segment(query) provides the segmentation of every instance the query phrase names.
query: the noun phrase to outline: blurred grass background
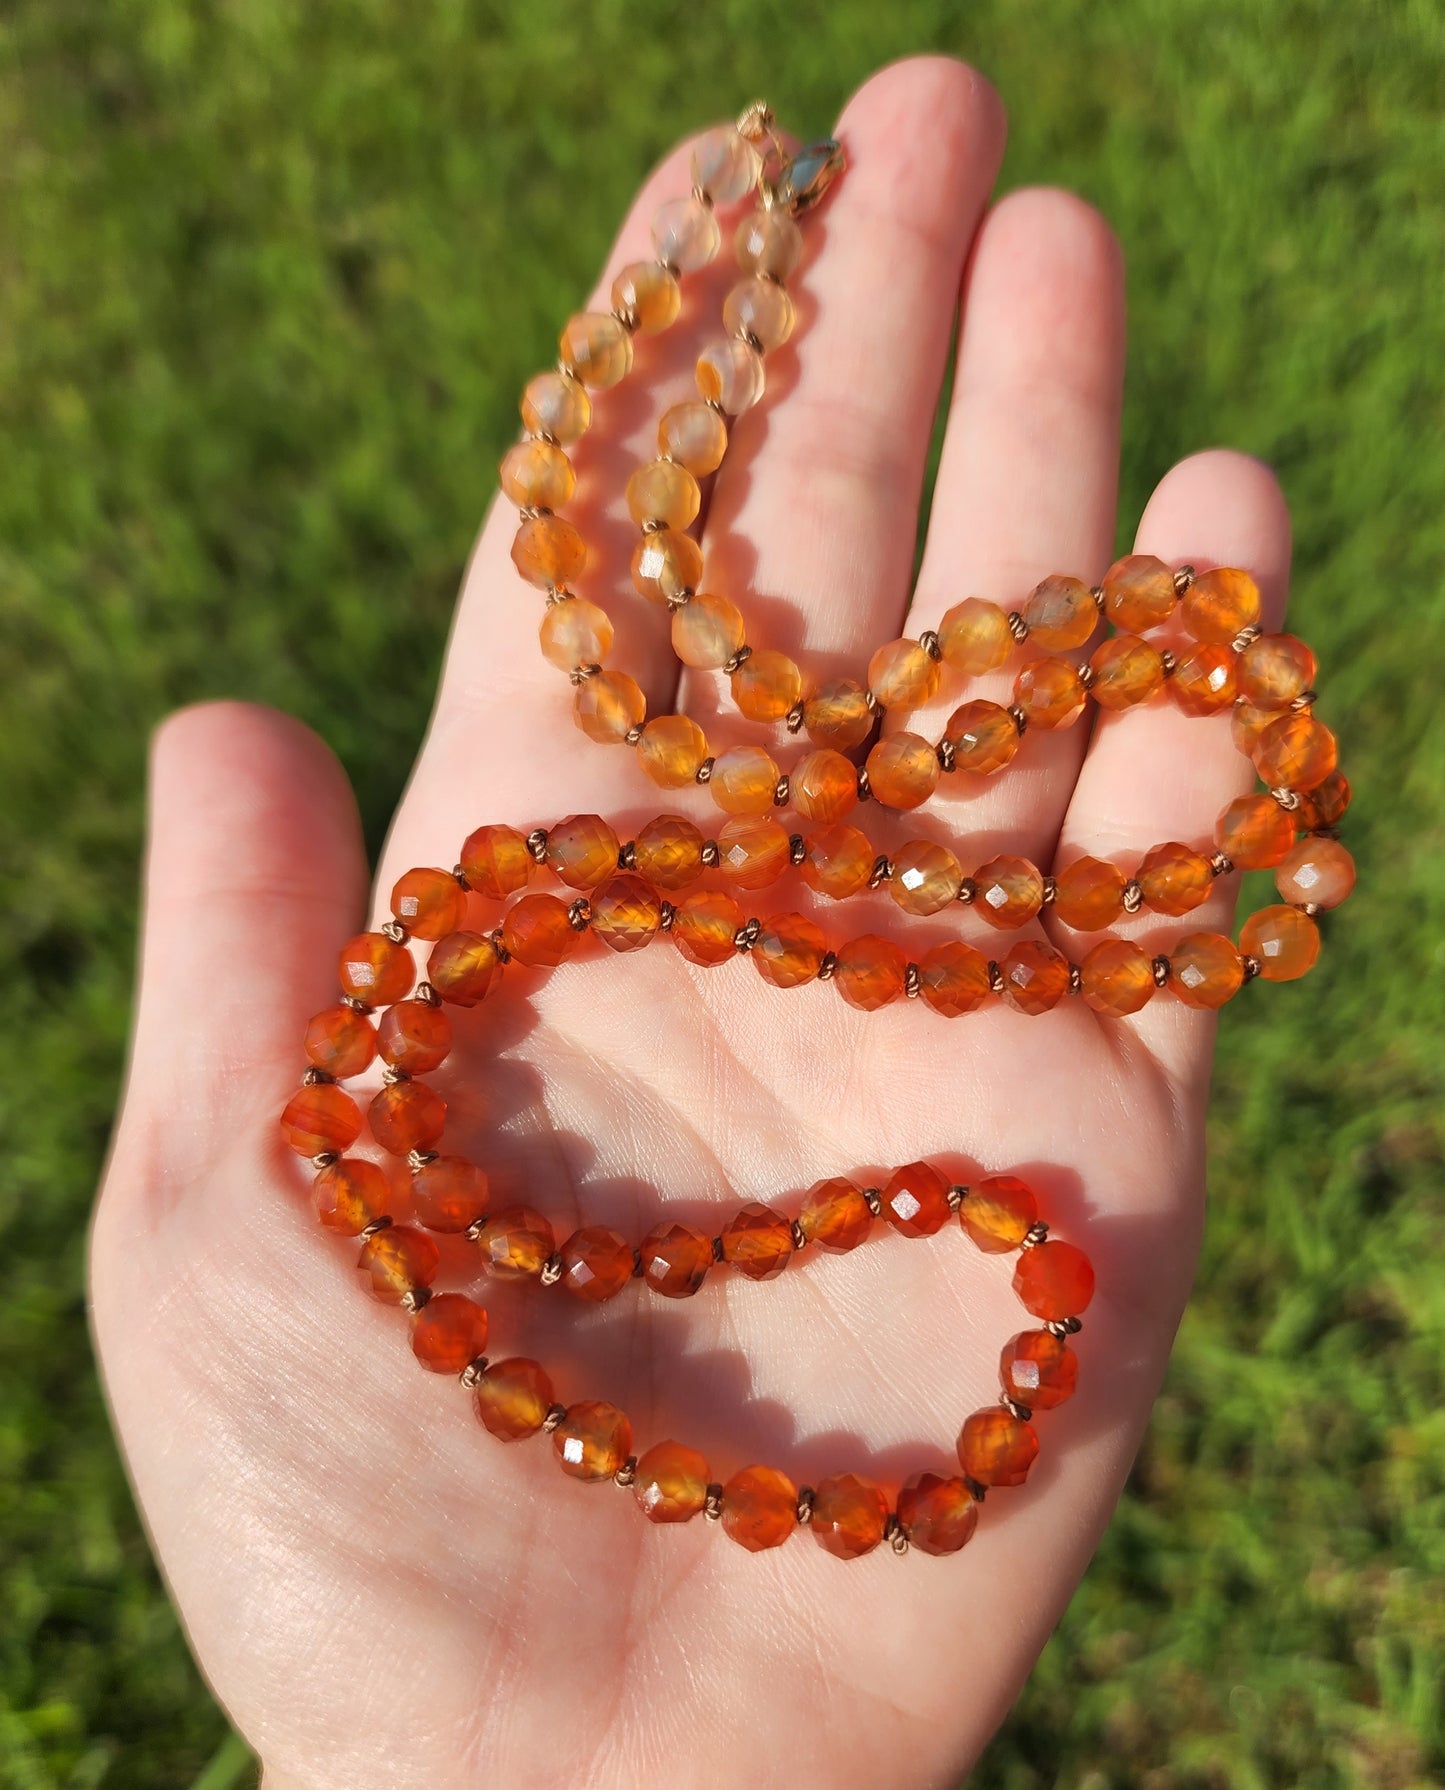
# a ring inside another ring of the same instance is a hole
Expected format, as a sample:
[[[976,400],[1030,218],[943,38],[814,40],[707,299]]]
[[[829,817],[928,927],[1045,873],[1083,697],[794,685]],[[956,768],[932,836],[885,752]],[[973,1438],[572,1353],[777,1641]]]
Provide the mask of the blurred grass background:
[[[0,1785],[225,1790],[253,1771],[197,1677],[156,1576],[109,1437],[83,1325],[83,1229],[115,1099],[127,1021],[146,732],[171,705],[227,692],[290,707],[337,745],[378,841],[425,717],[452,597],[524,376],[546,358],[641,172],[674,136],[765,91],[800,129],[819,130],[873,65],[925,47],[967,55],[1001,87],[1014,121],[1004,183],[1067,182],[1111,214],[1129,258],[1133,324],[1120,539],[1172,459],[1223,440],[1277,465],[1298,519],[1297,625],[1321,650],[1325,716],[1340,729],[1357,798],[1347,829],[1365,875],[1316,976],[1226,1019],[1213,1126],[1212,1208],[1203,1271],[1161,1406],[1120,1516],[1018,1708],[974,1777],[987,1790],[1409,1787],[1445,1783],[1445,1247],[1440,1018],[1445,1008],[1445,723],[1441,723],[1445,547],[1445,11],[1437,0],[1002,0],[839,3],[384,0],[3,0],[0,15],[0,963],[12,1050],[0,1115]]]

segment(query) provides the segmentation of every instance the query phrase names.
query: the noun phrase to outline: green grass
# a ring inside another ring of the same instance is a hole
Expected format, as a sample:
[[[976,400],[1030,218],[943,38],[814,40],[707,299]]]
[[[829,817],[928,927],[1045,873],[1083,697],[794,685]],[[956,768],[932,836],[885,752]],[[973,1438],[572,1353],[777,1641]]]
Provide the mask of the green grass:
[[[104,1420],[83,1324],[82,1233],[116,1095],[129,996],[145,735],[170,705],[224,691],[291,707],[336,743],[377,841],[422,727],[454,588],[523,380],[591,273],[637,176],[675,134],[765,91],[789,118],[818,129],[873,64],[927,46],[969,55],[1001,86],[1014,118],[1005,182],[1066,181],[1110,212],[1129,255],[1133,331],[1121,520],[1127,535],[1156,474],[1185,451],[1226,440],[1278,467],[1298,519],[1297,624],[1321,650],[1327,717],[1341,728],[1358,799],[1348,827],[1365,875],[1317,976],[1226,1022],[1214,1114],[1212,1205],[1202,1278],[1152,1431],[1118,1520],[1026,1693],[974,1780],[988,1790],[1416,1787],[1445,1781],[1445,1218],[1439,1016],[1445,1009],[1445,597],[1444,10],[1437,0],[1001,0],[815,5],[336,0],[323,8],[271,0],[14,0],[0,8],[0,909],[0,972],[10,1046],[0,1105],[0,1784],[26,1790],[232,1786],[250,1770],[192,1667],[150,1560]]]

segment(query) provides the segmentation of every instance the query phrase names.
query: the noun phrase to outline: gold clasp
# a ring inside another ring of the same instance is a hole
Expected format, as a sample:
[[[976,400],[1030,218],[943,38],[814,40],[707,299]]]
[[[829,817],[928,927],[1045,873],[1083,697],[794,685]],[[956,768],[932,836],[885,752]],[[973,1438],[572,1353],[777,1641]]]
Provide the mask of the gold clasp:
[[[831,185],[846,169],[846,156],[841,143],[828,137],[809,144],[792,157],[783,159],[776,173],[770,177],[765,169],[763,184],[763,197],[765,206],[785,206],[795,215],[811,210],[820,202]]]

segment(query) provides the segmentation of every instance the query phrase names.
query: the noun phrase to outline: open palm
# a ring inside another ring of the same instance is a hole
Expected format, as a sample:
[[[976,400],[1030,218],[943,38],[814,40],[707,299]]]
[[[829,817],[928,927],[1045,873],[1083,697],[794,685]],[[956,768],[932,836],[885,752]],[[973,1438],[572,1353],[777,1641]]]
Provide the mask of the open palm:
[[[334,998],[335,948],[365,920],[369,887],[350,790],[321,742],[272,711],[222,704],[179,714],[158,735],[141,994],[130,1082],[93,1235],[94,1320],[117,1423],[155,1543],[204,1671],[265,1764],[269,1790],[498,1784],[943,1785],[968,1765],[1008,1707],[1096,1545],[1141,1436],[1192,1276],[1202,1209],[1202,1130],[1214,1022],[1162,997],[1131,1021],[1103,1022],[1078,1001],[1036,1020],[998,1006],[949,1022],[911,1001],[864,1016],[821,985],[781,994],[738,963],[696,970],[665,946],[618,959],[593,949],[548,977],[511,969],[501,994],[458,1020],[447,1145],[486,1164],[501,1201],[526,1198],[565,1231],[581,1214],[638,1238],[664,1214],[712,1228],[744,1199],[788,1200],[824,1174],[870,1175],[925,1155],[967,1174],[1018,1169],[1040,1188],[1050,1222],[1092,1254],[1100,1287],[1079,1343],[1079,1396],[1042,1424],[1043,1453],[1026,1488],[990,1499],[973,1543],[951,1560],[878,1552],[845,1568],[803,1537],[758,1556],[732,1546],[708,1522],[653,1528],[621,1493],[565,1479],[544,1442],[502,1448],[480,1429],[456,1383],[417,1369],[400,1315],[357,1295],[350,1250],[322,1238],[275,1132],[307,1016]],[[1065,193],[1028,190],[988,208],[1005,128],[997,97],[961,64],[923,59],[883,71],[850,102],[840,126],[851,169],[809,232],[795,343],[769,361],[770,396],[739,424],[705,516],[708,581],[741,601],[759,641],[797,653],[814,676],[859,670],[873,644],[929,627],[968,593],[1013,604],[1049,571],[1099,577],[1112,547],[1124,338],[1121,258],[1102,219]],[[564,1398],[612,1398],[630,1413],[640,1447],[673,1436],[705,1451],[717,1477],[762,1460],[805,1482],[851,1468],[887,1483],[950,1462],[961,1417],[997,1397],[997,1349],[1020,1324],[1005,1270],[951,1228],[924,1242],[888,1234],[837,1260],[810,1255],[771,1285],[720,1274],[682,1305],[629,1289],[605,1307],[485,1284],[494,1353],[537,1354]],[[474,825],[599,811],[625,836],[660,807],[629,752],[595,748],[570,725],[570,690],[536,653],[537,606],[507,558],[513,519],[504,508],[487,522],[467,576],[433,723],[393,829],[378,888],[412,864],[450,865]],[[919,833],[952,842],[967,865],[1007,850],[1046,866],[1086,851],[1126,860],[1158,841],[1207,839],[1219,809],[1253,781],[1227,729],[1156,704],[1026,741],[1016,765],[989,783],[957,776],[901,831],[869,809],[878,849]],[[657,611],[627,590],[623,484],[716,325],[729,267],[695,278],[686,315],[606,403],[579,456],[578,517],[618,630],[614,661],[640,676],[653,713],[684,706],[729,744],[727,712],[709,676],[678,676]],[[1249,565],[1278,624],[1289,556],[1285,507],[1265,468],[1219,451],[1177,466],[1147,508],[1138,545],[1169,560]],[[915,517],[955,322],[957,368],[926,548],[913,589]],[[650,212],[688,184],[685,146],[656,171],[624,226],[607,273],[645,251]],[[877,928],[913,942],[946,934],[884,903]],[[1227,926],[1235,878],[1189,924]],[[1140,920],[1145,944],[1181,929]]]

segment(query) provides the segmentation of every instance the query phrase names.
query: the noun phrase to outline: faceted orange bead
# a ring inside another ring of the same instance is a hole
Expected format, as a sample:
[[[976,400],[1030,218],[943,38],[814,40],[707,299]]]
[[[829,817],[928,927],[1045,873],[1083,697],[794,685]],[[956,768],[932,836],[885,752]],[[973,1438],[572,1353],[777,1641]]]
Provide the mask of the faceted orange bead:
[[[798,225],[785,206],[768,209],[756,209],[744,217],[735,234],[735,252],[739,265],[749,272],[770,277],[781,282],[787,280],[796,269],[804,250],[804,238]]]
[[[870,1552],[882,1542],[889,1512],[887,1498],[877,1486],[849,1472],[821,1480],[815,1491],[810,1524],[814,1537],[824,1550],[841,1559],[858,1558]]]
[[[1077,930],[1098,931],[1114,924],[1122,914],[1126,877],[1114,863],[1085,856],[1065,867],[1056,877],[1055,912],[1065,924]]]
[[[799,1224],[807,1240],[829,1253],[846,1253],[865,1241],[871,1227],[873,1215],[861,1190],[851,1181],[840,1176],[817,1182],[805,1196],[799,1216]]]
[[[428,959],[427,980],[445,1002],[462,1007],[473,1007],[490,992],[499,978],[500,962],[493,940],[486,936],[472,931],[458,931],[442,940],[435,946]]]
[[[346,1079],[362,1073],[372,1062],[376,1049],[376,1033],[367,1017],[341,1002],[316,1014],[307,1024],[304,1047],[309,1062],[335,1079]]]
[[[567,905],[559,898],[547,892],[522,896],[505,915],[502,928],[504,947],[518,962],[531,967],[555,967],[571,955],[580,941],[581,933],[571,925]]]
[[[1250,795],[1235,800],[1222,812],[1216,827],[1216,842],[1239,870],[1271,868],[1283,861],[1295,843],[1295,829],[1292,816],[1269,795]]]
[[[717,805],[727,813],[737,815],[767,814],[771,811],[780,774],[776,761],[760,746],[738,746],[721,753],[714,762],[709,781],[709,789]]]
[[[487,825],[478,828],[465,840],[461,855],[462,870],[472,888],[488,899],[501,900],[525,888],[535,869],[535,862],[523,836],[514,828],[503,825]]]
[[[526,385],[521,404],[521,415],[525,428],[534,435],[547,435],[564,444],[575,442],[586,432],[591,420],[591,402],[584,387],[568,375],[552,371],[535,375]]]
[[[807,754],[797,764],[789,776],[790,796],[793,807],[807,820],[829,823],[840,820],[856,806],[858,798],[856,766],[836,750],[824,748]]]
[[[502,1440],[521,1439],[535,1434],[541,1429],[553,1400],[552,1382],[539,1363],[527,1358],[509,1358],[490,1365],[482,1375],[474,1391],[474,1402],[479,1420],[492,1435]]]
[[[1236,656],[1228,647],[1212,644],[1200,644],[1179,657],[1171,680],[1170,689],[1177,706],[1187,715],[1198,717],[1219,713],[1233,704],[1237,691]]]
[[[737,338],[727,337],[716,341],[703,350],[695,364],[695,381],[699,395],[707,402],[716,403],[730,416],[736,417],[759,402],[765,388],[765,374],[761,356],[748,344]]]
[[[921,736],[905,731],[899,731],[880,739],[867,755],[867,772],[873,797],[887,807],[903,810],[916,808],[929,799],[936,788],[941,772],[935,748]]]
[[[1013,1289],[1027,1310],[1046,1324],[1082,1315],[1092,1299],[1095,1283],[1094,1271],[1088,1258],[1076,1245],[1051,1238],[1020,1253],[1013,1276]]]
[[[546,863],[558,879],[570,887],[578,889],[592,889],[617,871],[619,846],[617,835],[609,823],[594,813],[570,816],[556,824],[547,834]]]
[[[678,904],[670,936],[683,956],[692,963],[710,967],[729,961],[737,956],[735,937],[744,924],[744,911],[732,897],[722,892],[709,890],[690,895]]]
[[[826,828],[810,837],[807,843],[806,854],[800,867],[802,878],[809,887],[837,901],[859,893],[869,885],[876,861],[876,854],[866,835],[854,826],[838,824]]]
[[[956,1017],[975,1010],[989,994],[990,986],[987,960],[981,952],[961,941],[950,941],[931,948],[919,962],[921,996],[928,1006],[945,1017]]]
[[[1036,940],[1025,940],[1015,945],[1000,965],[1003,999],[1017,1011],[1035,1016],[1054,1007],[1069,989],[1070,967],[1063,955],[1050,946]]]
[[[635,1499],[643,1513],[651,1522],[665,1523],[685,1521],[699,1514],[705,1507],[711,1472],[706,1458],[696,1450],[672,1441],[663,1441],[653,1446],[638,1461],[632,1487]]]
[[[1128,555],[1117,561],[1107,572],[1103,583],[1106,617],[1121,632],[1144,633],[1168,620],[1173,612],[1177,599],[1172,570],[1153,555]]]
[[[791,1225],[784,1215],[758,1202],[750,1202],[742,1207],[721,1232],[723,1259],[737,1271],[754,1280],[771,1280],[781,1274],[791,1258],[793,1243]]]
[[[768,886],[782,874],[790,862],[789,836],[778,822],[766,816],[738,815],[728,820],[717,832],[720,868],[729,881],[744,889],[755,890]]]
[[[728,444],[728,431],[725,419],[707,404],[694,401],[674,405],[665,412],[659,422],[658,438],[660,451],[677,462],[698,478],[705,477],[718,469],[724,459]]]
[[[742,714],[749,719],[761,722],[781,721],[799,700],[802,688],[801,672],[795,662],[785,654],[770,650],[753,652],[731,675],[731,690],[734,702]]]
[[[744,619],[737,607],[726,598],[700,591],[673,612],[670,625],[673,651],[683,664],[701,669],[720,670],[733,656],[744,642]]]
[[[378,1045],[381,1056],[389,1064],[414,1076],[430,1073],[444,1062],[452,1046],[452,1025],[445,1012],[433,1005],[419,1000],[407,1000],[396,1004],[385,1013],[378,1026]]]
[[[1260,591],[1253,578],[1242,569],[1223,567],[1197,574],[1181,598],[1181,615],[1185,627],[1196,640],[1228,645],[1244,629],[1257,624],[1261,611]]]
[[[412,1185],[414,1219],[429,1230],[452,1234],[463,1232],[486,1212],[488,1201],[488,1182],[485,1172],[462,1156],[436,1156],[414,1173]]]
[[[639,875],[660,891],[675,892],[687,887],[702,874],[703,834],[693,823],[679,816],[662,815],[649,822],[640,830],[634,843],[634,864]]]
[[[882,1190],[881,1214],[891,1226],[905,1236],[916,1237],[933,1235],[946,1223],[950,1215],[947,1179],[928,1162],[914,1162],[895,1171]]]
[[[1064,1340],[1043,1329],[1023,1332],[1010,1339],[1001,1352],[1000,1373],[1003,1390],[1007,1396],[1033,1410],[1052,1409],[1067,1401],[1076,1389],[1078,1369],[1077,1356]]]
[[[998,703],[980,699],[962,704],[949,719],[943,736],[954,746],[954,770],[989,776],[1010,763],[1018,751],[1020,736],[1013,717]]]
[[[446,1102],[431,1088],[419,1081],[402,1081],[383,1087],[371,1102],[368,1117],[373,1138],[387,1153],[403,1156],[414,1150],[428,1150],[442,1134],[445,1126]]]
[[[635,588],[643,595],[664,606],[682,599],[699,588],[703,559],[701,549],[691,536],[673,529],[664,529],[642,535],[635,548],[631,562],[631,574]]]
[[[362,1127],[362,1115],[355,1101],[339,1087],[328,1082],[302,1087],[291,1099],[283,1111],[280,1123],[284,1139],[292,1149],[305,1156],[313,1156],[329,1151],[344,1151],[357,1139]]]
[[[816,979],[827,951],[827,943],[820,929],[811,919],[799,913],[781,913],[763,921],[749,955],[758,974],[772,986],[787,989]]]
[[[1279,982],[1295,980],[1307,973],[1317,960],[1320,948],[1319,930],[1314,920],[1294,907],[1274,904],[1251,914],[1241,930],[1240,947],[1242,952],[1257,959],[1262,977],[1268,981]]]
[[[657,460],[640,465],[630,476],[626,489],[626,499],[632,519],[641,526],[659,524],[671,529],[684,530],[696,519],[700,508],[700,490],[696,479],[682,466],[670,460]]]
[[[1134,706],[1151,698],[1162,688],[1164,681],[1163,658],[1157,649],[1135,636],[1119,635],[1102,643],[1091,656],[1090,662],[1093,678],[1090,693],[1102,708],[1118,710]]]
[[[1305,642],[1292,635],[1280,633],[1262,636],[1251,643],[1240,656],[1237,672],[1239,692],[1244,700],[1263,709],[1284,709],[1313,685],[1318,669],[1316,656]]]
[[[892,858],[893,873],[886,886],[892,899],[903,911],[918,915],[929,915],[939,911],[957,899],[962,883],[962,871],[956,856],[947,848],[924,839],[905,843]]]
[[[1307,713],[1284,713],[1262,732],[1255,748],[1254,761],[1261,778],[1270,788],[1281,787],[1303,792],[1314,789],[1335,770],[1337,759],[1337,743],[1331,731]]]
[[[460,925],[465,913],[465,891],[451,873],[438,869],[418,868],[407,871],[393,887],[390,904],[393,915],[414,937],[430,941],[440,939]]]
[[[1180,938],[1170,952],[1169,986],[1180,1000],[1190,1007],[1209,1009],[1221,1007],[1239,990],[1244,977],[1240,955],[1230,940],[1215,933],[1196,933]]]
[[[1353,890],[1356,877],[1354,861],[1346,848],[1336,840],[1323,837],[1307,837],[1296,845],[1281,862],[1276,873],[1276,887],[1283,900],[1301,906],[1308,904],[1327,910],[1339,906]]]
[[[630,1454],[632,1438],[631,1422],[620,1409],[604,1401],[584,1401],[570,1406],[552,1435],[553,1447],[559,1464],[569,1476],[588,1482],[610,1479],[621,1469]]]
[[[1301,827],[1310,830],[1336,826],[1350,806],[1351,791],[1348,779],[1337,769],[1328,774],[1322,781],[1307,792],[1300,792],[1300,806],[1297,813]]]
[[[1005,1175],[986,1178],[970,1188],[960,1207],[961,1227],[983,1253],[1003,1253],[1020,1247],[1038,1216],[1036,1198],[1032,1190],[1017,1177]]]
[[[547,605],[539,627],[539,638],[543,655],[551,664],[568,673],[604,662],[612,646],[614,632],[611,620],[599,606],[580,598],[573,597]]]
[[[651,943],[660,929],[662,910],[661,900],[652,887],[636,875],[618,874],[609,879],[592,896],[591,931],[611,950],[623,953],[638,950]]]
[[[1145,904],[1155,912],[1177,917],[1191,911],[1205,900],[1213,885],[1213,873],[1209,860],[1202,854],[1180,843],[1171,842],[1154,847],[1145,855],[1135,874]]]
[[[1231,738],[1237,750],[1243,755],[1252,759],[1260,736],[1266,727],[1278,718],[1278,711],[1258,707],[1241,699],[1237,699],[1230,715]]]
[[[376,1219],[388,1215],[391,1202],[391,1187],[383,1170],[374,1163],[362,1159],[344,1158],[317,1173],[312,1189],[312,1199],[319,1220],[326,1228],[348,1235],[357,1235]]]
[[[1077,668],[1069,661],[1051,657],[1033,659],[1021,668],[1014,682],[1014,703],[1023,710],[1029,724],[1044,730],[1055,730],[1069,725],[1076,720],[1084,707],[1085,693]]]
[[[868,686],[882,708],[910,710],[925,705],[936,693],[940,679],[940,664],[915,640],[901,638],[878,648],[871,656],[868,667]]]
[[[449,1292],[433,1296],[414,1317],[412,1327],[412,1349],[418,1361],[432,1372],[458,1374],[484,1353],[488,1332],[487,1312],[462,1293]]]
[[[554,1229],[544,1217],[530,1208],[518,1205],[507,1208],[493,1215],[480,1230],[477,1241],[483,1269],[492,1278],[507,1281],[529,1280],[539,1276],[555,1249]]]
[[[979,867],[972,878],[976,890],[974,904],[981,918],[996,929],[1015,929],[1036,916],[1042,907],[1044,890],[1043,877],[1035,865],[1020,857],[1000,856]]]
[[[847,752],[867,738],[874,725],[874,716],[867,703],[866,694],[861,685],[850,679],[834,679],[823,683],[808,696],[804,704],[804,725],[811,742]]]
[[[674,1222],[663,1222],[654,1227],[643,1240],[640,1247],[643,1280],[657,1293],[670,1298],[687,1298],[699,1290],[713,1262],[712,1240],[691,1226]]]
[[[632,318],[640,331],[651,334],[668,328],[677,318],[681,305],[681,289],[677,276],[658,261],[638,261],[624,266],[613,281],[610,296],[613,309]]]
[[[364,1240],[358,1264],[358,1271],[371,1295],[382,1303],[399,1304],[407,1293],[430,1286],[438,1270],[440,1257],[437,1245],[426,1232],[407,1226],[391,1225]]]
[[[561,1250],[561,1284],[574,1296],[587,1302],[602,1302],[616,1295],[633,1275],[634,1259],[632,1247],[620,1234],[604,1226],[588,1226],[575,1231]]]
[[[1003,1407],[989,1407],[971,1415],[966,1421],[958,1439],[957,1452],[965,1474],[982,1486],[1016,1486],[1024,1483],[1038,1452],[1037,1435],[1031,1424],[1017,1419]]]
[[[724,301],[723,314],[724,326],[735,336],[745,336],[759,342],[765,352],[772,352],[790,337],[795,323],[795,309],[786,289],[776,281],[755,276],[746,278],[732,288]]]
[[[1081,994],[1091,1009],[1107,1017],[1119,1018],[1140,1010],[1152,997],[1156,990],[1151,957],[1139,945],[1124,940],[1106,939],[1089,951],[1081,966]]]
[[[932,1557],[958,1552],[972,1536],[976,1527],[978,1507],[963,1479],[925,1472],[912,1476],[898,1493],[897,1506],[899,1520],[912,1546]]]
[[[379,932],[365,932],[349,940],[340,953],[338,972],[342,992],[362,1001],[369,1007],[385,1007],[404,997],[411,989],[414,979],[414,965],[408,950]]]
[[[501,463],[500,478],[502,489],[510,500],[520,507],[555,511],[562,508],[571,498],[575,489],[575,471],[569,458],[558,445],[538,439],[529,439],[515,444],[508,449]]]
[[[559,336],[559,358],[568,371],[589,389],[607,389],[617,384],[631,368],[633,353],[630,334],[620,321],[609,313],[583,313],[573,314]]]
[[[731,1539],[750,1551],[759,1551],[781,1545],[796,1528],[797,1487],[779,1470],[761,1466],[750,1466],[739,1471],[723,1487],[720,1518],[723,1529]]]
[[[1013,650],[1014,642],[1005,611],[997,605],[982,598],[970,597],[949,609],[940,621],[937,631],[944,661],[953,669],[966,675],[981,675],[999,667]]]
[[[645,697],[634,679],[624,672],[604,671],[586,678],[577,688],[574,700],[574,718],[578,727],[590,738],[599,743],[612,744],[623,742],[632,730],[642,725],[646,714]]]
[[[511,557],[517,570],[527,582],[540,588],[562,587],[574,582],[586,566],[587,550],[584,538],[571,522],[558,515],[543,512],[523,519],[513,540]]]
[[[663,788],[679,788],[695,783],[697,773],[708,755],[708,742],[703,730],[689,717],[679,714],[656,717],[645,724],[637,748],[639,762],[654,783]]]
[[[1098,628],[1100,617],[1090,588],[1077,578],[1056,573],[1046,578],[1034,588],[1025,602],[1021,613],[1035,643],[1050,652],[1063,652],[1083,645]]]
[[[837,991],[849,1005],[864,1011],[873,1011],[903,996],[906,988],[907,959],[901,948],[890,939],[864,934],[847,942],[838,949],[832,981]]]

